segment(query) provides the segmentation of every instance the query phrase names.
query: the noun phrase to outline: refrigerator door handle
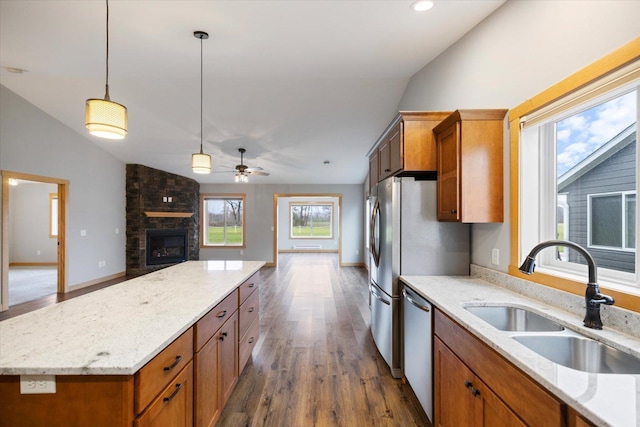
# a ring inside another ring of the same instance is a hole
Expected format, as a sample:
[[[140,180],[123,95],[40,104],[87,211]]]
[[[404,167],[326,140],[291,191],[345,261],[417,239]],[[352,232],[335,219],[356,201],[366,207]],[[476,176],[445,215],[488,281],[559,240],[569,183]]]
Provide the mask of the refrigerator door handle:
[[[430,311],[429,307],[423,305],[414,299],[412,297],[409,293],[407,293],[406,289],[403,289],[402,292],[403,297],[411,304],[416,307],[426,312]]]
[[[379,216],[380,210],[379,200],[376,198],[372,213],[370,224],[370,243],[371,253],[373,257],[376,268],[379,266],[380,258],[380,254],[379,249],[376,244],[380,242],[376,242],[376,231],[378,231],[376,225]]]
[[[378,300],[387,305],[391,305],[391,302],[385,299],[371,286],[370,288],[371,292]]]

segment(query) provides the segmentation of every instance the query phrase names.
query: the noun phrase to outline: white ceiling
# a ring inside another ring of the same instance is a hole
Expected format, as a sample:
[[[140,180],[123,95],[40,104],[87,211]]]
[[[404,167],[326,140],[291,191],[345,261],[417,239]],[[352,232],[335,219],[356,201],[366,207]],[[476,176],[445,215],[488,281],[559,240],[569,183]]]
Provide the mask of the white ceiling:
[[[246,147],[245,164],[251,167],[259,166],[272,174],[268,177],[251,176],[251,183],[363,183],[368,169],[366,153],[393,117],[410,77],[500,6],[505,0],[437,0],[433,9],[419,14],[410,9],[411,1],[347,0],[178,1],[110,0],[110,98],[128,107],[129,133],[123,141],[104,140],[89,135],[84,127],[84,99],[104,97],[105,73],[105,2],[97,0],[57,1],[0,0],[0,83],[126,163],[138,163],[196,179],[202,183],[232,183],[233,173],[193,174],[190,169],[190,155],[200,149],[200,41],[192,36],[195,30],[207,31],[211,37],[203,42],[204,68],[204,151],[213,157],[213,171],[229,170],[239,163],[238,147]],[[4,67],[26,68],[27,73],[11,74]]]

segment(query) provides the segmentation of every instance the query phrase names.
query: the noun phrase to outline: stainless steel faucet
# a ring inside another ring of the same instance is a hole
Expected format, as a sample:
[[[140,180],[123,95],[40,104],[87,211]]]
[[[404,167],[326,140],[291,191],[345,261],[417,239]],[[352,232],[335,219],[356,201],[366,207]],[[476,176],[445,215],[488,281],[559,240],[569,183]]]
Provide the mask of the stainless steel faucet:
[[[552,246],[560,246],[573,248],[583,256],[587,262],[588,266],[588,281],[585,295],[586,309],[586,314],[584,320],[584,326],[595,329],[602,329],[603,326],[600,315],[600,304],[613,305],[615,300],[611,297],[600,293],[597,281],[597,269],[595,261],[589,252],[581,246],[571,241],[557,240],[550,240],[537,244],[531,251],[519,268],[521,272],[530,275],[534,272],[535,266],[535,257],[540,250]]]

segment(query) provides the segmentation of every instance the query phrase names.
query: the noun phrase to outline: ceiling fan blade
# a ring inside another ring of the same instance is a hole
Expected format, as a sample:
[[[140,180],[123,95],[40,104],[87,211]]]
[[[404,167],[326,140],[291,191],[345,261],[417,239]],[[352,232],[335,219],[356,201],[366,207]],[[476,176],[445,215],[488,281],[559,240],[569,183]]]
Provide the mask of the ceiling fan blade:
[[[228,173],[237,172],[234,170],[222,170],[218,171],[211,171],[211,173]]]
[[[256,171],[254,170],[252,171],[247,171],[247,173],[249,173],[253,175],[265,176],[269,176],[271,174],[269,173],[260,171]]]
[[[257,171],[261,171],[264,169],[261,167],[250,167],[245,169],[247,170],[245,171],[252,172]]]

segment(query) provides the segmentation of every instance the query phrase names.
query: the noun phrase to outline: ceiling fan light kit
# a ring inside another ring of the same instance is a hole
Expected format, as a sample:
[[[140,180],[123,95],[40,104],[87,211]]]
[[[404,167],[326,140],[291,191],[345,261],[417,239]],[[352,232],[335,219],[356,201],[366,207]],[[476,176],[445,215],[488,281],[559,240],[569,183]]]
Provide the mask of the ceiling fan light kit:
[[[108,79],[109,73],[108,61],[109,59],[109,9],[108,0],[106,0],[106,72],[105,95],[103,99],[92,98],[86,100],[85,109],[85,125],[90,134],[103,138],[112,139],[124,139],[127,133],[127,108],[123,105],[110,100]]]
[[[203,31],[194,31],[194,37],[200,40],[200,96],[200,152],[192,154],[192,172],[200,174],[207,174],[211,172],[211,156],[203,152],[203,65],[202,44],[202,40],[208,39],[209,35]]]

